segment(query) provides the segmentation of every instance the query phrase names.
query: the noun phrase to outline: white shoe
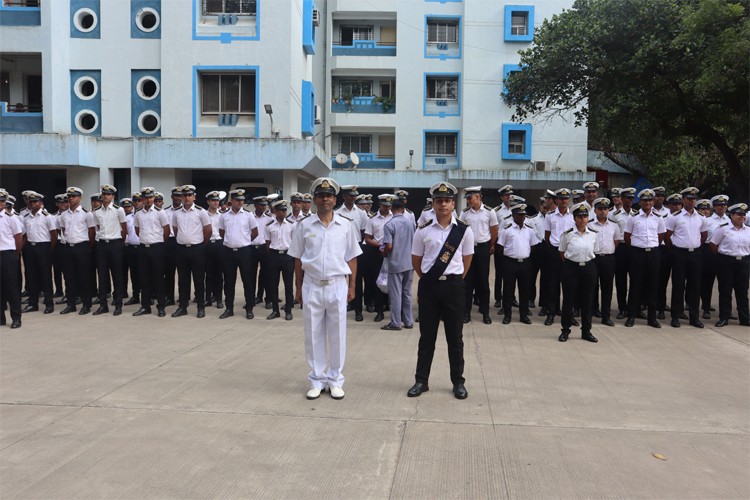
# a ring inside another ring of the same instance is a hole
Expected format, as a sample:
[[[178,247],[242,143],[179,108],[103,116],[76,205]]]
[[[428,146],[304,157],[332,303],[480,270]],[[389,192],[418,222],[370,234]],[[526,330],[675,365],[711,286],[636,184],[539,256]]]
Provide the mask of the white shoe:
[[[312,387],[306,394],[307,399],[309,400],[313,400],[319,398],[322,391],[322,389],[316,387]]]
[[[345,394],[345,393],[341,387],[336,387],[330,386],[332,387],[329,387],[330,392],[333,399],[340,400],[344,398]]]

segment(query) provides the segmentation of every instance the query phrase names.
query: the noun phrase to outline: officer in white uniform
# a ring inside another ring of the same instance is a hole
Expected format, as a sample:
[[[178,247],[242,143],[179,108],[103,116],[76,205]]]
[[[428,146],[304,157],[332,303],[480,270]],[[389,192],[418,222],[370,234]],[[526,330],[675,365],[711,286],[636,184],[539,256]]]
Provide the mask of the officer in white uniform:
[[[67,306],[59,314],[67,314],[76,311],[76,297],[81,297],[82,305],[79,315],[89,314],[92,305],[91,282],[91,248],[93,247],[96,235],[96,223],[90,213],[81,206],[82,189],[75,187],[69,187],[66,191],[70,207],[60,216],[61,230],[68,247],[65,253],[66,260],[64,270],[67,294]]]
[[[44,196],[35,192],[30,192],[27,197],[29,208],[25,215],[21,217],[25,228],[25,246],[24,258],[27,262],[26,270],[27,274],[26,278],[28,291],[28,305],[23,309],[23,313],[38,311],[39,296],[43,292],[45,308],[44,313],[48,314],[54,312],[52,281],[52,253],[57,242],[57,228],[55,217],[48,213],[43,207]]]
[[[107,292],[112,289],[115,309],[113,315],[116,316],[121,314],[125,289],[123,273],[124,247],[124,241],[127,235],[127,227],[124,209],[114,203],[114,196],[117,191],[112,185],[106,184],[101,187],[101,205],[92,211],[92,215],[97,226],[99,238],[96,246],[97,250],[96,258],[97,262],[99,301],[99,306],[94,315],[102,314],[109,311],[107,300]],[[110,283],[110,273],[112,279]]]
[[[547,249],[548,295],[549,301],[547,305],[547,317],[544,323],[547,327],[553,324],[555,315],[560,307],[560,297],[562,262],[559,257],[559,250],[560,236],[566,231],[574,227],[575,223],[573,216],[568,208],[571,192],[566,188],[562,188],[555,191],[558,207],[545,217],[545,242]],[[577,321],[573,319],[572,325],[577,326]]]
[[[593,205],[598,196],[599,184],[596,182],[591,181],[583,184],[583,194],[584,198],[583,202],[592,216],[593,219],[594,210],[594,206]]]
[[[750,326],[750,310],[748,306],[748,286],[750,279],[750,228],[745,224],[748,205],[743,202],[729,206],[730,222],[722,224],[714,231],[710,242],[712,251],[717,253],[718,262],[719,300],[719,320],[715,326],[722,327],[727,325],[731,314],[731,295],[734,290],[740,326]]]
[[[618,307],[618,313],[615,319],[622,319],[628,317],[628,305],[627,301],[628,293],[628,276],[630,256],[630,247],[624,244],[624,238],[617,249],[615,254],[616,262],[615,281]],[[636,193],[636,189],[632,187],[619,189],[621,206],[612,211],[609,219],[618,224],[622,236],[624,236],[626,222],[630,216],[637,214],[632,208]],[[613,204],[617,198],[613,195]]]
[[[532,248],[540,244],[539,240],[533,226],[527,223],[526,212],[527,204],[521,203],[513,206],[512,211],[513,222],[506,224],[500,234],[498,241],[499,248],[495,251],[501,251],[504,257],[503,270],[504,277],[503,324],[511,323],[513,297],[517,285],[519,292],[519,303],[520,321],[525,324],[531,324],[529,317],[529,309],[531,280],[530,279],[532,268],[531,260]]]
[[[206,305],[210,306],[215,302],[218,309],[223,309],[222,297],[223,287],[223,241],[220,234],[219,225],[219,218],[223,212],[220,209],[221,195],[219,191],[212,191],[206,194],[206,199],[208,207],[206,211],[210,221],[212,229],[212,234],[206,248]]]
[[[293,319],[292,311],[294,304],[294,291],[293,287],[294,271],[294,258],[287,254],[291,243],[292,234],[297,224],[287,218],[288,202],[282,199],[273,202],[272,207],[276,215],[275,219],[267,224],[265,231],[266,235],[266,246],[268,254],[268,267],[269,293],[272,304],[272,313],[266,318],[270,320],[280,318],[279,297],[279,289],[280,275],[283,280],[285,291],[285,320],[289,321]]]
[[[506,185],[497,190],[500,196],[501,204],[494,208],[499,226],[498,229],[498,235],[502,226],[507,224],[510,220],[511,212],[511,198],[513,194],[513,189],[512,185]],[[502,307],[503,293],[502,294],[503,281],[502,266],[504,261],[502,253],[493,253],[493,259],[495,267],[495,281],[494,285],[495,307]]]
[[[302,212],[303,194],[298,192],[291,193],[290,200],[291,210],[287,217],[290,220],[294,222],[298,222],[303,216]]]
[[[378,196],[379,202],[378,212],[368,218],[364,229],[366,246],[363,255],[367,266],[363,271],[364,276],[365,298],[372,297],[376,315],[373,320],[378,323],[384,319],[384,308],[388,297],[375,284],[383,263],[383,257],[381,251],[384,235],[384,226],[392,217],[390,209],[392,202],[396,197],[390,194],[382,194]]]
[[[167,247],[166,241],[169,240],[171,225],[168,219],[166,212],[156,205],[156,193],[153,187],[142,187],[141,192],[144,202],[144,207],[135,212],[133,226],[139,239],[140,247],[138,253],[138,265],[140,276],[141,292],[141,307],[132,316],[150,315],[152,299],[156,299],[158,316],[163,318],[165,314],[166,299],[164,289],[164,268],[165,260],[164,253]]]
[[[608,219],[609,211],[611,204],[610,200],[606,198],[598,198],[593,201],[595,216],[588,223],[589,228],[595,231],[598,236],[599,250],[596,255],[595,261],[598,277],[594,295],[594,316],[598,311],[601,318],[601,323],[607,326],[614,326],[610,313],[616,264],[615,252],[622,238],[619,227],[616,223]],[[599,301],[599,290],[601,290],[601,301]]]
[[[63,270],[64,254],[66,243],[60,234],[60,216],[68,207],[67,195],[64,193],[55,195],[55,200],[57,211],[53,215],[55,221],[57,232],[57,243],[52,251],[53,270],[55,290],[54,297],[56,298],[61,297],[55,304],[61,304],[65,303],[64,293]]]
[[[358,258],[358,262],[355,289],[355,297],[349,307],[355,311],[355,320],[359,322],[364,320],[362,312],[364,296],[363,295],[364,272],[366,268],[366,258],[364,253],[367,246],[364,240],[364,232],[369,218],[368,213],[361,207],[366,200],[365,196],[359,194],[355,185],[347,185],[341,187],[341,192],[344,202],[339,208],[334,211],[351,220],[355,227],[357,238],[363,252]]]
[[[301,221],[294,232],[288,254],[295,258],[296,298],[303,306],[306,357],[311,370],[307,376],[312,386],[305,396],[309,399],[316,399],[327,386],[333,399],[342,399],[345,394],[342,388],[344,381],[343,370],[346,352],[346,303],[354,298],[357,262],[356,257],[361,254],[354,227],[350,220],[333,212],[339,187],[331,178],[318,178],[312,183],[311,190],[315,198],[317,212]]]
[[[182,205],[182,197],[181,186],[174,186],[171,192],[171,205],[164,210],[170,225],[170,235],[166,242],[166,247],[164,252],[165,262],[164,266],[165,282],[164,286],[167,306],[176,304],[174,299],[175,295],[175,280],[177,245],[172,224],[174,214]]]
[[[140,242],[134,226],[135,204],[132,198],[124,198],[120,200],[120,205],[125,212],[126,216],[127,236],[126,234],[123,264],[123,273],[126,292],[129,273],[133,293],[129,300],[123,304],[124,306],[139,304],[141,294],[140,277],[140,273],[138,269],[138,251],[140,246]],[[141,199],[140,193],[138,193],[137,199]]]
[[[716,228],[723,224],[729,223],[730,219],[727,213],[727,209],[729,201],[729,197],[724,194],[719,194],[712,197],[710,201],[713,208],[713,212],[708,218],[708,223],[706,241],[702,247],[703,255],[703,273],[701,279],[701,300],[703,313],[701,318],[706,319],[711,319],[711,306],[714,284],[717,274],[718,259],[716,254],[711,251],[709,243]]]
[[[6,211],[6,201],[9,195],[4,189],[0,188],[0,268],[4,271],[0,272],[0,306],[2,310],[0,318],[0,325],[6,325],[5,307],[6,301],[10,312],[12,329],[20,328],[22,312],[21,305],[21,287],[18,274],[15,270],[19,268],[19,256],[23,243],[23,224],[18,215],[10,214]]]
[[[252,290],[255,297],[253,304],[258,304],[263,301],[264,292],[266,296],[266,308],[271,310],[271,304],[268,296],[267,289],[266,269],[267,265],[266,240],[265,229],[267,225],[273,218],[268,211],[268,196],[258,196],[253,198],[254,211],[253,212],[257,225],[258,235],[253,239],[252,245],[251,271],[253,276],[257,276],[257,293],[255,288]]]
[[[304,193],[302,201],[302,217],[306,217],[312,214],[311,207],[313,199],[311,193]]]

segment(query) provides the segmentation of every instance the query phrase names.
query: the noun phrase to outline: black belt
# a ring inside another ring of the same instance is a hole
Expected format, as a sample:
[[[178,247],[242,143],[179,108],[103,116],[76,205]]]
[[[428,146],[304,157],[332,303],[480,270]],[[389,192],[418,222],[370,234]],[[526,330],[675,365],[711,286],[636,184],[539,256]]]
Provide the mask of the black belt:
[[[523,263],[529,261],[530,259],[530,257],[525,258],[521,259],[515,258],[514,257],[504,256],[504,258],[509,260],[510,261],[519,263]]]
[[[211,245],[212,244],[217,243],[223,243],[223,239],[217,239],[215,240],[210,240]]]
[[[0,253],[4,254],[9,253],[14,253],[17,251],[15,250],[4,250],[0,251]]]
[[[474,246],[476,247],[481,246],[489,246],[490,242],[491,241],[487,241],[485,242],[477,243],[476,242]]]
[[[448,275],[441,275],[438,279],[438,281],[454,281],[463,280],[462,275],[455,274],[452,274]]]
[[[740,256],[733,256],[719,253],[720,256],[731,260],[744,261],[750,260],[750,255]]]
[[[569,265],[574,265],[580,267],[584,267],[588,265],[593,263],[593,260],[584,262],[579,262],[573,261],[569,259],[565,259],[565,262],[571,264]]]
[[[201,243],[197,243],[199,244],[178,244],[179,246],[187,248],[194,247],[201,245],[203,244]]]
[[[115,239],[99,239],[98,242],[103,243],[121,242],[122,240],[122,238],[117,238]]]
[[[73,243],[67,243],[68,246],[73,247],[79,246],[82,245],[88,245],[89,242],[87,241],[83,241],[85,242]]]
[[[45,245],[49,245],[52,243],[48,241],[44,242],[30,242],[30,241],[28,242],[30,246]]]
[[[612,253],[599,253],[595,255],[597,256],[595,257],[600,257],[613,256],[616,254]]]
[[[633,246],[631,246],[632,249],[641,251],[646,252],[651,252],[659,248],[660,247],[652,247],[644,248]]]
[[[691,253],[695,251],[697,249],[695,248],[686,248],[678,247],[673,245],[674,250],[678,250]]]
[[[280,254],[282,255],[287,254],[288,250],[283,250],[269,249],[269,252],[273,254]]]
[[[147,244],[143,243],[139,246],[142,246],[146,248],[150,248],[158,245],[162,245],[164,243],[162,242],[156,242],[158,243]]]

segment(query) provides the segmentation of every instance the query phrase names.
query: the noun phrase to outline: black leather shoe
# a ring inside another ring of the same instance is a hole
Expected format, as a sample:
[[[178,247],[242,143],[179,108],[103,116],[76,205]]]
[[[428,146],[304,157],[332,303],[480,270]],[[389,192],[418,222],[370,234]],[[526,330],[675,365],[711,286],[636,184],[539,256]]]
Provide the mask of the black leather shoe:
[[[665,305],[664,309],[666,312],[670,312],[671,310],[670,306],[666,305]]]
[[[271,310],[273,308],[273,304],[270,302],[266,302],[265,305],[265,309],[267,310]]]
[[[246,310],[246,319],[250,320],[254,319],[254,314],[252,310]]]
[[[355,313],[355,321],[360,322],[364,321],[364,318],[362,313]]]
[[[647,316],[644,312],[640,311],[641,312],[638,312],[636,317],[639,319],[643,319],[647,320]]]
[[[347,306],[347,312],[353,311],[354,309],[354,305],[353,303],[349,303]]]
[[[602,319],[601,323],[606,326],[613,327],[615,326],[615,324],[611,319],[607,318],[606,319]]]
[[[91,308],[87,306],[83,306],[79,312],[79,315],[86,315],[90,313],[91,312]]]
[[[626,327],[632,327],[634,326],[635,318],[629,316],[624,325]]]
[[[621,320],[619,319],[624,319],[626,316],[627,315],[625,311],[621,310],[622,311],[619,311],[616,317],[616,319]]]
[[[479,300],[476,296],[473,300],[473,305],[478,306],[480,305]]]
[[[264,299],[256,297],[254,301],[254,304],[258,304],[264,301],[262,300]]]
[[[518,308],[520,307],[518,301],[515,299],[513,299],[512,303],[512,307]]]
[[[679,328],[681,326],[680,323],[679,319],[675,318],[674,317],[671,321],[671,326],[675,328]]]
[[[717,310],[713,307],[711,307],[709,308],[710,312],[714,312]]]
[[[268,315],[266,319],[268,320],[272,320],[280,317],[280,312],[276,311],[273,311],[272,313]]]
[[[22,324],[20,319],[18,319],[12,321],[10,327],[12,329],[16,329],[21,327],[21,323]]]
[[[684,312],[679,315],[679,319],[684,320],[689,320],[689,319],[688,315]]]
[[[465,314],[463,319],[463,323],[466,324],[470,323],[471,319],[470,314]]]
[[[665,319],[665,315],[664,311],[658,311],[657,314],[657,319],[663,320]]]
[[[574,318],[576,318],[580,317],[580,309],[575,309],[574,308],[573,313]]]
[[[157,308],[157,313],[158,317],[164,317],[166,316],[166,312],[164,308]]]
[[[408,390],[407,395],[409,397],[419,397],[422,393],[430,391],[428,385],[423,383],[416,383]]]
[[[122,305],[126,306],[138,304],[140,303],[139,298],[136,296],[134,296],[131,298]]]
[[[166,305],[167,307],[176,305],[176,303],[174,299],[167,299],[165,303],[165,307]]]
[[[661,328],[661,324],[657,321],[649,321],[648,324],[650,326],[657,329]]]
[[[150,315],[152,312],[150,308],[145,307],[141,307],[135,312],[131,315],[135,316]]]
[[[66,306],[62,311],[61,309],[60,314],[68,314],[74,312],[76,312],[76,307],[72,306]]]
[[[419,323],[420,319],[419,316],[417,316],[414,321],[415,323]]]
[[[492,324],[492,320],[489,314],[483,314],[483,323],[488,325],[491,324]]]
[[[414,325],[412,324],[404,324],[403,327],[405,329],[413,329]]]
[[[201,307],[197,309],[197,318],[204,318],[205,316],[205,308]]]
[[[122,307],[120,306],[116,306],[113,312],[113,316],[118,316],[122,314]]]
[[[401,331],[402,328],[394,325],[393,326],[390,322],[380,327],[381,330],[392,331]]]
[[[205,307],[211,307],[213,305],[213,301],[211,300],[206,300],[204,304]]]
[[[224,303],[223,305],[222,301],[217,301],[216,304],[216,308],[219,309],[223,309],[224,307]]]
[[[455,384],[453,387],[453,391],[455,398],[462,400],[467,398],[468,396],[468,392],[465,387],[464,384]]]
[[[728,325],[728,320],[720,320],[714,325],[717,327],[723,327]]]
[[[498,311],[498,315],[504,315],[505,313],[505,311],[503,307],[499,307],[501,308]]]
[[[49,314],[55,311],[53,305],[47,305],[44,310],[44,314]]]
[[[704,324],[700,321],[699,320],[695,320],[689,322],[690,325],[696,328],[702,329],[704,328]]]
[[[582,339],[589,342],[596,343],[598,342],[598,339],[590,333],[583,333],[582,335]]]
[[[528,316],[524,316],[520,318],[521,323],[528,325],[532,324],[532,322]]]
[[[100,303],[100,299],[98,297],[94,297],[93,299],[92,297],[92,305],[99,305]]]
[[[531,300],[533,301],[529,301],[528,306],[528,308],[535,308],[536,306],[535,301]]]
[[[101,306],[95,311],[94,311],[93,315],[99,315],[110,312],[107,306]]]
[[[596,318],[601,318],[602,316],[601,312],[597,310],[592,313],[592,316]]]
[[[382,313],[377,313],[375,317],[374,318],[374,322],[379,322],[383,320],[384,318],[384,314]]]
[[[545,327],[546,326],[549,326],[553,324],[554,322],[554,315],[548,315],[544,322]]]
[[[219,319],[225,319],[234,316],[233,310],[229,309],[226,309],[219,317]]]
[[[287,311],[286,313],[285,311],[285,319],[286,321],[290,321],[293,319],[293,315],[291,311]]]
[[[511,323],[511,317],[505,316],[502,321],[502,324],[506,325]]]
[[[366,308],[366,312],[371,313],[375,312],[375,309],[373,305],[367,305]]]
[[[704,311],[702,315],[702,319],[706,319],[707,320],[711,318],[710,312],[706,311]]]
[[[502,307],[501,301],[495,301],[494,306],[496,308]]]
[[[28,305],[22,309],[22,313],[36,312],[39,311],[39,307],[37,306]]]
[[[56,301],[55,302],[56,305],[60,305],[68,303],[67,302],[67,298],[63,297],[62,298]]]
[[[572,326],[579,327],[580,325],[580,324],[574,317],[572,320]]]
[[[172,313],[171,316],[172,317],[174,318],[183,316],[187,315],[187,310],[184,308],[180,307]]]
[[[541,307],[539,312],[538,315],[538,316],[543,317],[548,315],[548,311],[546,307]]]
[[[569,339],[568,338],[570,331],[568,330],[566,331],[562,331],[558,339],[559,342],[565,342]]]

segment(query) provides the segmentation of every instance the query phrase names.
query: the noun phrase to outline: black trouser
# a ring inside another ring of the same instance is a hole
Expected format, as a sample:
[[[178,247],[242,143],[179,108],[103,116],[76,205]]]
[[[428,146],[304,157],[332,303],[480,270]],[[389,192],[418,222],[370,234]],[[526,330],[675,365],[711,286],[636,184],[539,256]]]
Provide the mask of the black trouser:
[[[545,265],[544,244],[538,244],[531,247],[531,269],[529,283],[529,301],[534,302],[537,298],[537,278],[540,277],[539,288],[539,303],[540,307],[544,307],[548,300],[548,287],[546,282],[547,276],[544,267]]]
[[[566,259],[562,264],[561,275],[563,294],[562,314],[561,323],[562,331],[569,333],[573,320],[573,307],[580,307],[581,333],[590,333],[592,324],[592,305],[597,276],[596,266],[593,260],[583,263],[574,262]]]
[[[490,257],[490,241],[482,243],[476,244],[474,248],[474,254],[468,271],[465,277],[465,314],[470,313],[473,303],[473,298],[475,291],[479,302],[479,312],[484,315],[489,313],[490,290],[489,285]]]
[[[503,266],[503,287],[504,291],[503,302],[504,318],[510,318],[512,314],[512,304],[516,287],[518,285],[519,295],[519,303],[520,317],[524,318],[528,317],[529,311],[528,305],[530,298],[529,288],[530,289],[532,267],[531,258],[521,259],[515,259],[505,256]]]
[[[659,278],[657,288],[657,311],[664,312],[667,302],[667,297],[666,292],[672,268],[672,256],[671,248],[664,245],[659,246],[660,266]]]
[[[201,310],[205,305],[205,243],[201,243],[193,245],[177,245],[176,265],[178,274],[178,286],[179,308],[187,309],[190,301],[191,283],[191,276],[195,287],[197,307]]]
[[[206,302],[221,302],[222,298],[223,282],[223,238],[209,242],[206,248]]]
[[[164,291],[164,265],[165,259],[164,255],[166,243],[156,243],[154,244],[141,244],[137,252],[138,260],[138,270],[140,274],[141,296],[140,304],[144,308],[150,308],[152,300],[156,300],[158,309],[164,309],[166,301]]]
[[[68,244],[64,254],[66,258],[64,271],[67,295],[66,293],[67,305],[70,307],[76,307],[76,297],[80,297],[84,307],[90,308],[92,304],[91,279],[91,263],[92,257],[88,241],[75,244]]]
[[[375,305],[375,293],[379,292],[375,280],[369,280],[368,277],[371,272],[370,269],[377,264],[373,262],[374,254],[369,249],[371,246],[363,243],[361,246],[363,253],[361,256],[361,263],[358,259],[358,271],[361,266],[362,270],[361,274],[363,283],[363,297],[365,306]],[[378,272],[376,271],[375,276],[377,277]]]
[[[608,255],[597,255],[595,259],[595,264],[597,269],[598,279],[595,288],[594,299],[594,305],[599,304],[599,309],[603,320],[610,319],[610,312],[613,293],[613,286],[616,267],[616,258],[613,253]],[[601,290],[601,301],[599,301],[599,290]]]
[[[164,292],[167,301],[173,302],[175,297],[175,279],[176,263],[177,245],[175,237],[169,237],[165,243],[166,247],[164,253]]]
[[[547,282],[548,288],[548,298],[547,307],[549,316],[555,315],[560,309],[561,276],[562,264],[561,260],[558,247],[553,246],[545,243],[547,256],[546,263],[548,278]]]
[[[748,303],[748,289],[750,277],[750,256],[745,256],[739,259],[735,257],[720,254],[716,256],[718,261],[717,267],[718,271],[719,297],[719,320],[728,321],[731,314],[732,305],[731,301],[732,297],[732,291],[734,291],[738,314],[738,318],[741,324],[746,325],[750,324],[750,313]]]
[[[443,321],[450,365],[450,377],[453,384],[462,384],[466,381],[463,376],[464,366],[462,329],[464,312],[464,301],[457,298],[464,296],[465,290],[464,281],[460,275],[449,275],[446,280],[434,280],[420,279],[418,285],[418,304],[420,337],[415,378],[416,382],[427,384],[429,379],[439,325],[441,320]],[[453,257],[460,258],[460,254]]]
[[[126,245],[124,248],[124,264],[123,268],[124,284],[124,289],[127,294],[128,286],[128,274],[130,277],[131,288],[133,293],[132,297],[138,299],[141,293],[141,283],[140,274],[138,268],[138,254],[140,251],[139,245]]]
[[[383,257],[380,253],[379,248],[367,245],[365,252],[368,254],[367,265],[364,270],[365,290],[367,290],[368,284],[372,289],[372,296],[376,313],[383,313],[387,297],[377,286],[376,281],[383,263]]]
[[[21,320],[21,285],[16,271],[20,264],[17,252],[14,250],[2,250],[0,253],[0,309],[2,309],[2,317],[5,318],[5,308],[7,302],[10,315],[12,321]]]
[[[22,291],[29,292],[29,283],[30,269],[30,265],[27,248],[24,246],[21,252],[21,257],[23,269],[23,276],[21,276],[22,281],[21,282],[22,287]],[[19,267],[19,273],[20,271],[20,265]]]
[[[252,293],[261,302],[265,293],[267,299],[268,295],[267,289],[268,287],[267,272],[267,260],[266,245],[255,245],[251,247],[253,250],[251,262],[251,271],[253,275],[253,284]]]
[[[50,242],[39,242],[37,243],[27,242],[24,257],[26,261],[26,277],[27,289],[29,293],[28,302],[29,306],[37,307],[39,302],[39,297],[42,292],[44,295],[44,304],[48,306],[53,306],[52,271],[52,250]]]
[[[270,248],[268,258],[269,295],[273,306],[273,311],[279,312],[279,291],[278,291],[280,275],[283,279],[285,290],[285,301],[284,308],[285,312],[291,312],[294,304],[293,284],[294,272],[294,258],[288,255],[285,250],[283,253]]]
[[[657,247],[649,248],[645,249],[631,246],[629,250],[629,263],[630,287],[628,299],[628,318],[635,318],[639,315],[641,302],[647,304],[647,317],[649,322],[656,322],[656,293],[657,291],[655,286],[649,286],[643,287],[645,282],[659,276],[661,258]]]
[[[90,286],[89,290],[92,297],[97,296],[97,298],[99,293],[98,286],[98,281],[97,277],[98,269],[98,241],[95,241],[93,245],[90,249],[90,256],[89,261],[91,270],[89,274]],[[105,290],[105,293],[109,293],[109,290]]]
[[[673,260],[672,277],[671,314],[672,319],[679,319],[687,305],[689,321],[699,321],[700,282],[702,273],[702,253],[699,248],[691,251],[673,246],[672,251]]]
[[[701,249],[703,257],[703,269],[701,279],[701,292],[700,296],[702,304],[702,310],[705,312],[710,312],[714,283],[717,275],[717,255],[710,251],[709,243],[705,243]]]
[[[55,292],[62,294],[64,293],[63,277],[63,256],[66,245],[58,241],[55,247],[52,251],[52,255],[53,271]]]
[[[502,302],[503,298],[503,264],[504,256],[502,252],[497,251],[493,253],[494,268],[495,266],[494,273],[495,280],[494,285],[494,296],[496,302]]]
[[[248,246],[235,249],[223,246],[223,258],[224,290],[227,311],[233,311],[234,307],[235,291],[238,268],[243,285],[245,302],[245,310],[252,311],[254,305],[254,301],[256,281],[256,275],[257,263],[253,264],[257,259],[256,252],[256,248],[252,246]]]
[[[115,307],[121,307],[125,291],[123,275],[124,246],[121,239],[105,240],[99,240],[97,247],[97,260],[99,284],[99,298],[101,306],[107,306],[107,300],[106,295],[109,290],[113,290],[113,298]],[[113,287],[110,282],[110,273],[113,285]]]
[[[628,311],[628,276],[630,257],[630,247],[621,241],[615,252],[616,267],[615,268],[615,277],[618,311]]]
[[[364,255],[365,247],[364,245],[360,243],[360,248],[364,252],[357,257],[357,271],[355,285],[355,297],[352,302],[355,314],[361,314],[363,309],[363,291],[364,271],[366,259]]]

